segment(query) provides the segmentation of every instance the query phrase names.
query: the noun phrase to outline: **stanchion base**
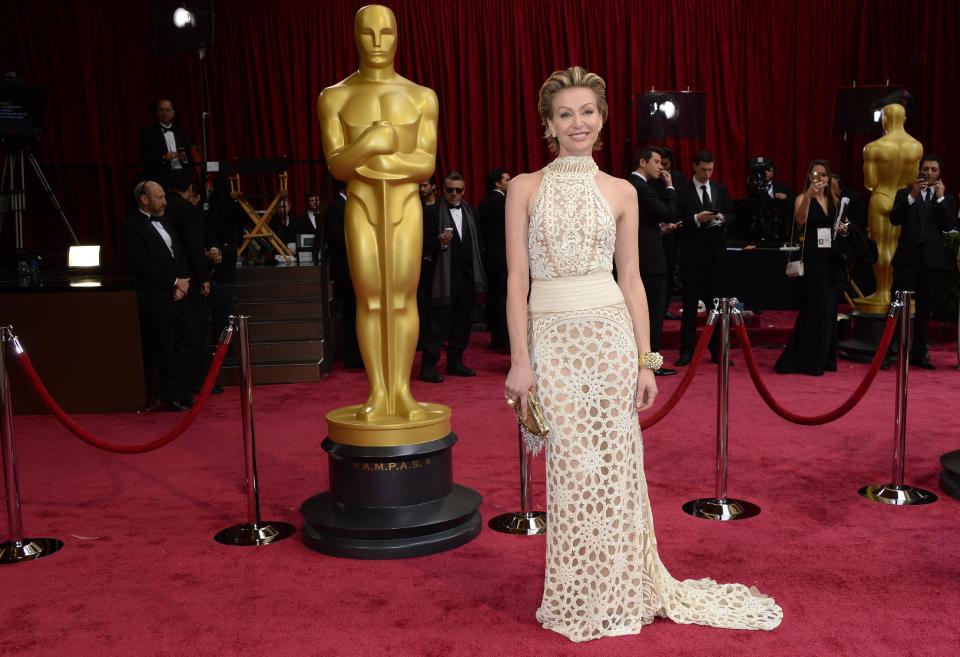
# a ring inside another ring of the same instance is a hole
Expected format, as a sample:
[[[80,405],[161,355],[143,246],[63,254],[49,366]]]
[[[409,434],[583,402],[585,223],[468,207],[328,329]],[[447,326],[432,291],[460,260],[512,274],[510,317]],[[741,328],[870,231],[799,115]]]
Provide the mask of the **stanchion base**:
[[[874,357],[887,321],[887,310],[877,313],[855,310],[852,314],[852,332],[849,338],[838,343],[838,357],[844,360],[862,363],[870,363]],[[896,346],[894,341],[894,351]]]
[[[0,564],[9,564],[40,559],[59,551],[63,546],[63,542],[57,539],[47,538],[25,538],[17,541],[10,541],[0,544]]]
[[[688,514],[697,517],[713,520],[726,521],[750,518],[759,514],[761,510],[759,506],[749,502],[735,499],[701,498],[685,503],[682,508]]]
[[[938,500],[936,494],[922,489],[909,486],[900,486],[893,484],[871,485],[860,488],[858,492],[862,496],[872,501],[897,506],[930,504]]]
[[[215,535],[214,539],[221,544],[237,546],[255,546],[271,544],[286,539],[296,533],[296,529],[294,525],[284,522],[269,521],[265,522],[241,524],[222,530]]]
[[[488,522],[488,526],[495,531],[508,534],[532,536],[546,533],[547,519],[545,512],[538,512],[519,512],[503,514],[495,517]]]

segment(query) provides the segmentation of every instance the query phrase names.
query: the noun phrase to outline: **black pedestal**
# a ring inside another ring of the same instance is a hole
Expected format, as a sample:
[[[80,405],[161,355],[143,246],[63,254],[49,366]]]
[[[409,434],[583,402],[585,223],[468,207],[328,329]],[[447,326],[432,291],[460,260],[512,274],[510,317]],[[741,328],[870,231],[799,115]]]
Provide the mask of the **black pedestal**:
[[[869,363],[873,360],[887,321],[887,314],[864,313],[859,311],[853,311],[851,315],[852,319],[852,334],[849,339],[842,341],[838,344],[838,356],[843,359],[855,362]],[[891,353],[897,353],[896,344],[892,344]]]
[[[443,438],[423,444],[382,447],[359,447],[337,443],[328,438],[321,445],[328,454],[330,490],[306,500],[300,509],[304,517],[303,541],[311,549],[335,556],[365,559],[392,559],[426,555],[454,548],[469,542],[479,534],[482,524],[478,509],[482,498],[477,492],[453,483],[451,450],[457,439],[452,432]]]
[[[940,486],[941,490],[952,498],[960,500],[960,450],[943,454],[940,458],[943,469],[940,475]]]

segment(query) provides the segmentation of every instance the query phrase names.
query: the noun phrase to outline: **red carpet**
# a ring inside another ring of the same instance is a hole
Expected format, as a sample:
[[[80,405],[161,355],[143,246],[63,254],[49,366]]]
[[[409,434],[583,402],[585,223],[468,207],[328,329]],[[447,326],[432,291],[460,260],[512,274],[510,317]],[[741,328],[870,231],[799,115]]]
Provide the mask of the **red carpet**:
[[[786,614],[781,628],[769,633],[722,630],[657,621],[638,635],[575,645],[537,625],[534,618],[542,587],[543,539],[505,536],[485,529],[478,539],[460,549],[428,557],[388,562],[345,561],[311,552],[296,538],[263,548],[227,548],[211,540],[217,530],[244,520],[238,390],[214,398],[195,426],[163,451],[142,456],[114,456],[86,447],[47,417],[16,417],[15,425],[27,535],[59,537],[67,544],[61,552],[38,562],[0,567],[0,655],[352,656],[667,655],[937,656],[955,654],[960,637],[955,615],[960,602],[960,503],[946,497],[926,507],[896,508],[871,503],[856,495],[859,485],[888,482],[893,438],[893,371],[882,372],[861,406],[836,423],[819,428],[790,426],[766,409],[752,387],[740,356],[732,375],[730,495],[759,503],[762,515],[742,522],[720,523],[691,518],[681,511],[683,501],[713,494],[715,367],[707,363],[685,398],[665,421],[645,433],[647,468],[661,556],[676,578],[709,577],[755,585],[776,598]],[[326,458],[320,448],[326,409],[363,400],[364,374],[339,371],[321,383],[256,388],[256,422],[264,517],[300,524],[299,503],[326,487]],[[466,358],[480,373],[475,379],[449,379],[441,386],[415,383],[416,398],[449,404],[454,410],[456,481],[482,492],[484,520],[517,507],[517,445],[510,409],[502,402],[502,385],[509,358],[486,351],[487,334],[479,334]],[[960,447],[955,409],[958,376],[952,351],[934,352],[937,371],[911,371],[907,480],[937,492],[938,455]],[[858,382],[866,366],[841,362],[841,372],[818,378],[774,375],[770,369],[778,351],[760,349],[757,354],[778,398],[792,409],[814,414],[836,405]],[[82,416],[81,421],[108,438],[138,442],[171,426],[175,416]],[[662,400],[681,378],[660,379]],[[535,486],[542,501],[542,461]]]

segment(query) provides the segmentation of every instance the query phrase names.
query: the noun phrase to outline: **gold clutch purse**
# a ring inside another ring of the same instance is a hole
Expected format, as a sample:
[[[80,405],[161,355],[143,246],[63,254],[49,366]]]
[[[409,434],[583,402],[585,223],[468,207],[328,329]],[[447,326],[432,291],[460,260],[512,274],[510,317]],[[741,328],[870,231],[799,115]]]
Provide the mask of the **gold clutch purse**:
[[[514,410],[522,432],[527,450],[535,455],[541,452],[549,434],[549,429],[538,400],[532,392],[527,395],[527,416],[523,417],[520,403],[511,404]]]

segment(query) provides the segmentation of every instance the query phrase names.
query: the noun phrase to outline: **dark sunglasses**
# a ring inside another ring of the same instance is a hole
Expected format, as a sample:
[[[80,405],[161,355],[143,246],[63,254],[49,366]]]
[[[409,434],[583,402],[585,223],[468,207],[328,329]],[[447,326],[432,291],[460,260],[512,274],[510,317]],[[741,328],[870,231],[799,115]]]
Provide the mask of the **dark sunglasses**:
[[[445,189],[446,193],[455,194],[463,194],[465,190],[465,188],[450,187],[448,185]]]

